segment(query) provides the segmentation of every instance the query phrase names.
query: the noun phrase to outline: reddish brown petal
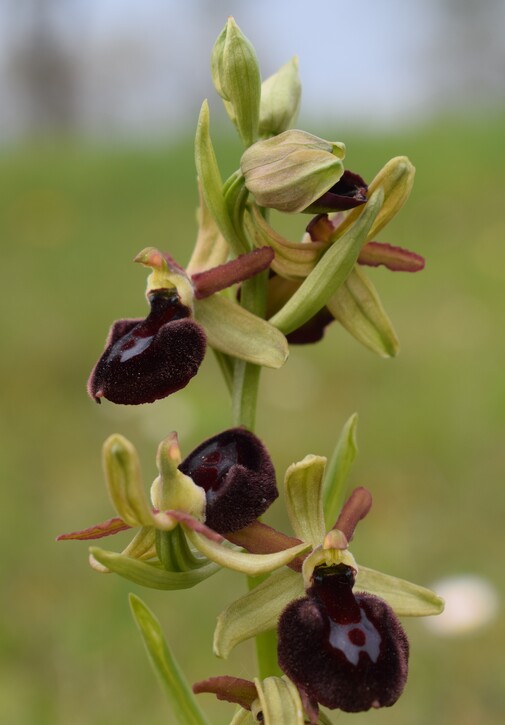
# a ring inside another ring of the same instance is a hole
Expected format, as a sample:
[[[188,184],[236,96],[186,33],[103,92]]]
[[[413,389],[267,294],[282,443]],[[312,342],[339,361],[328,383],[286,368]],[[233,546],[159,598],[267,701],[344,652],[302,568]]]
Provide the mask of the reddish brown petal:
[[[220,266],[195,274],[191,277],[194,287],[196,299],[202,299],[242,281],[249,279],[269,267],[275,256],[271,247],[265,246],[242,255]]]
[[[360,252],[358,259],[359,264],[375,267],[382,265],[393,271],[415,272],[420,271],[425,267],[425,261],[423,257],[415,253],[405,249],[385,243],[381,243],[373,241],[366,243]]]
[[[89,540],[103,538],[132,528],[120,518],[116,517],[82,530],[69,533],[62,534],[57,537],[56,541],[67,540]]]
[[[180,522],[189,528],[201,534],[210,540],[220,543],[223,539],[223,536],[214,531],[203,523],[192,516],[188,513],[176,510],[169,510],[164,512],[164,513]]]
[[[195,694],[208,693],[215,694],[218,699],[238,704],[245,709],[250,710],[252,704],[258,697],[255,685],[252,681],[224,675],[222,676],[212,677],[202,681],[196,682],[193,686],[193,691]]]
[[[237,532],[225,534],[228,540],[254,554],[267,554],[282,551],[297,545],[303,543],[300,539],[289,536],[259,521],[255,521]],[[296,571],[301,571],[301,567],[306,553],[295,558],[288,566]]]
[[[355,528],[358,522],[366,516],[372,505],[372,497],[370,492],[364,487],[359,487],[354,489],[343,507],[333,528],[337,529],[343,532],[349,543],[352,539]]]

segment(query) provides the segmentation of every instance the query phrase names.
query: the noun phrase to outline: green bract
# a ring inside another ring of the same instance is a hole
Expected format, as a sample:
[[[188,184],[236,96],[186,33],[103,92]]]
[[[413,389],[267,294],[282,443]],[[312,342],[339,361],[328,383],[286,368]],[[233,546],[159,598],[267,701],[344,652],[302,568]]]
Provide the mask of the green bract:
[[[211,68],[214,85],[217,91],[222,98],[227,112],[230,118],[236,126],[245,145],[248,146],[256,140],[258,131],[261,85],[260,75],[255,51],[252,45],[239,29],[234,20],[230,17],[214,46],[211,58]]]
[[[264,81],[261,87],[261,97],[259,130],[260,136],[268,137],[282,133],[291,127],[297,115],[301,97],[301,87],[298,70],[298,60],[295,56],[291,61],[282,66],[277,72]]]
[[[344,170],[342,160],[345,155],[345,147],[343,143],[327,141],[301,130],[289,130],[269,139],[259,141],[244,152],[240,163],[246,186],[253,195],[258,205],[286,212],[299,212],[304,210],[339,180]]]

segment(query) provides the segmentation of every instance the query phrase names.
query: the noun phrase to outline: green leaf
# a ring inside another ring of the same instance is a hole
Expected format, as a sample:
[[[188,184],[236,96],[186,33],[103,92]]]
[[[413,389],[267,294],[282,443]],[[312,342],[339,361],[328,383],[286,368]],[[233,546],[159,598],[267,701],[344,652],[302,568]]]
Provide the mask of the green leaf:
[[[308,544],[304,543],[278,552],[267,554],[254,554],[242,551],[231,549],[224,545],[213,541],[193,530],[187,529],[186,534],[190,542],[203,554],[212,561],[221,566],[253,576],[264,574],[279,568],[289,563],[299,554],[308,548]]]
[[[386,601],[399,616],[429,616],[439,614],[444,610],[444,600],[428,589],[405,580],[401,579],[364,567],[360,565],[356,579],[355,587],[357,591],[365,591],[378,596]]]
[[[325,457],[308,455],[301,461],[290,465],[286,472],[284,484],[286,497],[287,512],[296,537],[311,544],[313,547],[321,544],[325,534],[325,526],[322,502],[322,485],[324,472],[327,461]]]
[[[353,414],[344,425],[326,471],[324,481],[324,506],[326,527],[327,531],[333,527],[344,502],[345,494],[345,486],[348,475],[358,451],[356,437],[356,433],[358,418],[357,414]]]
[[[247,252],[247,248],[243,246],[240,239],[235,232],[228,210],[223,193],[223,185],[210,135],[208,102],[204,101],[201,110],[196,133],[195,144],[195,161],[200,184],[205,202],[221,233],[232,251],[237,255]]]
[[[389,318],[372,283],[359,266],[355,266],[344,283],[327,302],[327,307],[335,318],[353,337],[372,351],[384,358],[397,356],[399,349],[399,341]]]
[[[209,345],[221,352],[254,364],[274,368],[280,368],[286,360],[289,353],[288,344],[284,335],[271,324],[247,311],[239,305],[230,301],[221,295],[216,294],[201,300],[195,300],[195,317],[205,329]]]
[[[214,652],[218,657],[227,658],[235,646],[248,639],[275,627],[281,613],[291,601],[304,595],[303,579],[301,575],[289,569],[282,569],[273,573],[269,578],[227,607],[218,617],[214,637]]]
[[[178,725],[209,725],[209,722],[201,711],[189,685],[179,667],[165,640],[159,621],[141,599],[130,593],[129,600],[132,613],[144,641],[153,669],[157,674],[166,692]]]
[[[270,322],[286,334],[296,329],[305,323],[321,309],[344,282],[350,273],[355,263],[373,222],[380,210],[384,193],[379,189],[370,198],[362,214],[343,236],[336,243],[332,244],[302,284],[280,311],[271,318]]]
[[[218,565],[210,563],[197,569],[185,572],[169,572],[155,565],[95,547],[90,547],[90,554],[101,564],[113,572],[135,583],[145,587],[166,590],[174,590],[191,588],[220,570]]]
[[[269,677],[262,681],[255,679],[255,683],[259,698],[261,710],[263,715],[263,722],[267,725],[304,725],[305,720],[303,708],[298,690],[294,684],[289,680],[277,677]]]

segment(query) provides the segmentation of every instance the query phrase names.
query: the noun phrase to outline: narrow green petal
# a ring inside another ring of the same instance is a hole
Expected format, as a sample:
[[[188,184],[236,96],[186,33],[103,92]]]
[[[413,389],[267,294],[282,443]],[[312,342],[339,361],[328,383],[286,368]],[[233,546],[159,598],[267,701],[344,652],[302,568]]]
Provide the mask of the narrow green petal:
[[[356,579],[356,590],[369,592],[385,600],[399,616],[427,616],[439,614],[444,610],[444,600],[430,590],[405,580],[401,579],[364,567],[360,565]]]
[[[193,545],[210,560],[221,566],[253,576],[270,572],[287,564],[299,554],[308,548],[308,544],[304,543],[281,551],[269,554],[253,554],[228,548],[228,547],[210,540],[193,530],[186,529],[186,535]]]
[[[216,294],[204,299],[195,301],[195,314],[197,321],[201,323],[205,329],[209,344],[221,352],[255,364],[277,369],[282,366],[286,360],[289,353],[288,345],[285,337],[274,326],[220,295]]]
[[[94,547],[90,547],[90,554],[101,564],[113,572],[133,582],[146,587],[165,590],[173,590],[190,588],[194,586],[220,570],[218,565],[211,563],[200,568],[185,572],[169,572],[152,564]]]
[[[152,525],[154,521],[150,504],[147,497],[142,479],[140,464],[137,452],[132,444],[125,438],[117,433],[107,439],[103,446],[103,462],[108,492],[113,504],[121,518],[131,526],[146,525]]]
[[[287,511],[295,536],[315,546],[321,544],[325,534],[325,526],[322,502],[322,484],[327,458],[308,454],[302,461],[290,465],[286,472],[284,484],[285,488]]]
[[[355,266],[344,283],[327,302],[327,306],[331,313],[352,336],[373,352],[384,358],[397,356],[399,350],[399,342],[392,324],[383,306],[375,288],[367,276],[359,267]]]
[[[142,600],[133,594],[129,594],[129,600],[132,613],[144,641],[152,667],[160,679],[168,698],[178,725],[208,725],[208,721],[200,709],[190,687],[166,642],[158,620]]]
[[[295,685],[289,680],[277,677],[269,677],[262,681],[255,679],[255,683],[259,698],[263,719],[264,725],[304,725],[304,712],[299,693]]]
[[[228,211],[222,190],[223,185],[210,135],[208,102],[204,101],[202,105],[195,138],[195,157],[197,172],[206,204],[220,231],[232,251],[238,255],[249,250],[242,246],[240,238],[235,233]]]
[[[227,658],[235,646],[248,639],[275,627],[281,613],[291,601],[304,595],[303,579],[301,575],[289,569],[283,569],[273,573],[269,578],[227,607],[218,617],[214,637],[214,652],[218,657]]]
[[[372,224],[379,212],[382,204],[383,192],[379,188],[368,201],[362,214],[357,220],[339,240],[330,247],[298,289],[280,311],[271,318],[270,322],[286,334],[298,328],[312,317],[321,309],[344,282],[355,264],[361,248],[364,244]]]

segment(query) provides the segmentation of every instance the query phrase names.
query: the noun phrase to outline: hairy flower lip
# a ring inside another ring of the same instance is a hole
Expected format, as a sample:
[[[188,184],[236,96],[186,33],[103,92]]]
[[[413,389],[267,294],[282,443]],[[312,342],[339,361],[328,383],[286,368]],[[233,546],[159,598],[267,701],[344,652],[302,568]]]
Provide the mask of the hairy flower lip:
[[[263,514],[278,495],[274,468],[266,448],[256,436],[244,428],[232,428],[208,439],[193,450],[179,466],[180,470],[206,491],[206,523],[214,530],[222,534],[242,529]]]
[[[183,388],[196,373],[204,357],[206,346],[206,338],[202,327],[190,317],[190,310],[182,303],[175,289],[163,289],[150,290],[148,297],[151,309],[146,318],[118,320],[111,327],[106,343],[105,349],[91,373],[88,383],[88,394],[98,403],[102,396],[114,403],[133,405],[153,402]]]
[[[339,180],[323,194],[305,209],[303,213],[313,213],[320,214],[328,212],[332,212],[347,211],[366,203],[368,199],[367,193],[368,186],[361,176],[348,170],[345,170]]]

